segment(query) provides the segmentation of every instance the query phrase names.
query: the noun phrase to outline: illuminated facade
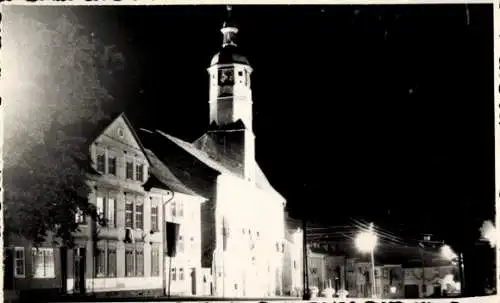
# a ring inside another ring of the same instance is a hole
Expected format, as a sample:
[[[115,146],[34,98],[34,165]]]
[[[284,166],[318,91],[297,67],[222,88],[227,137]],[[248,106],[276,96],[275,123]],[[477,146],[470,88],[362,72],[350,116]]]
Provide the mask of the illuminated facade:
[[[255,157],[255,138],[252,128],[252,95],[250,78],[252,70],[247,59],[240,54],[235,40],[238,30],[232,21],[228,20],[221,30],[223,37],[222,49],[214,56],[208,69],[210,80],[209,104],[210,108],[210,130],[194,143],[198,148],[205,151],[231,172],[219,176],[216,183],[217,197],[215,204],[215,236],[216,242],[212,266],[215,277],[215,295],[220,296],[283,296],[283,264],[285,249],[285,219],[284,215],[285,199],[273,189],[258,166]]]
[[[284,209],[286,201],[270,184],[255,159],[255,138],[252,128],[252,93],[250,83],[251,67],[246,58],[239,53],[235,40],[238,30],[231,21],[227,21],[221,30],[223,34],[223,44],[221,50],[214,56],[208,69],[210,82],[209,99],[209,126],[207,132],[198,139],[191,143],[159,131],[149,132],[144,140],[145,144],[168,169],[169,176],[165,179],[172,184],[206,200],[201,209],[201,264],[203,268],[202,283],[203,295],[211,295],[219,297],[263,297],[283,295],[283,266],[285,251],[285,222]]]
[[[298,223],[287,216],[287,221],[285,243],[285,248],[283,264],[283,291],[286,296],[301,296],[303,287],[303,232]]]

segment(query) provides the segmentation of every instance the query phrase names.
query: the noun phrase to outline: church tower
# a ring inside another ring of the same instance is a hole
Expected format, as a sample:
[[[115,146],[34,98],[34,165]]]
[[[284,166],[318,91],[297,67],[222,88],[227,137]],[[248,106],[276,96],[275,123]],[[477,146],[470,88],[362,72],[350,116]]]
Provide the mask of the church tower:
[[[223,37],[222,49],[214,56],[208,69],[210,77],[210,122],[222,126],[241,120],[248,129],[252,130],[252,95],[250,83],[250,77],[252,70],[246,57],[240,54],[236,39],[237,37],[238,29],[231,18],[231,8],[228,6],[228,19],[224,24],[221,30]]]
[[[241,54],[237,42],[238,29],[232,19],[230,6],[227,6],[228,18],[221,28],[222,38],[222,45],[220,50],[212,59],[208,71],[210,79],[209,85],[209,119],[210,127],[207,134],[220,145],[217,152],[225,155],[225,160],[217,158],[235,170],[248,180],[253,180],[256,168],[255,157],[255,139],[252,129],[252,95],[250,78],[252,69],[246,57]]]

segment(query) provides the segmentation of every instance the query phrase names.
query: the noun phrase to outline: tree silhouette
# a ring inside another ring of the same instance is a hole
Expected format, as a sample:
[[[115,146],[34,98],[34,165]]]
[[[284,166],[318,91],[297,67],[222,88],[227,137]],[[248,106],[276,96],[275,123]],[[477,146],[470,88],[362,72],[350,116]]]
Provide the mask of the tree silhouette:
[[[77,16],[67,9],[63,15],[54,14],[55,9],[40,9],[28,7],[8,7],[4,14],[4,43],[3,78],[4,84],[3,99],[5,103],[4,179],[5,197],[5,237],[16,234],[38,243],[45,241],[48,234],[54,234],[61,244],[69,246],[73,245],[73,233],[79,229],[74,216],[80,211],[97,221],[96,209],[88,200],[90,189],[86,182],[88,173],[92,172],[89,160],[89,145],[93,138],[97,125],[108,117],[109,113],[122,110],[119,103],[114,102],[106,87],[116,72],[124,70],[124,56],[113,46],[106,45],[79,23]]]

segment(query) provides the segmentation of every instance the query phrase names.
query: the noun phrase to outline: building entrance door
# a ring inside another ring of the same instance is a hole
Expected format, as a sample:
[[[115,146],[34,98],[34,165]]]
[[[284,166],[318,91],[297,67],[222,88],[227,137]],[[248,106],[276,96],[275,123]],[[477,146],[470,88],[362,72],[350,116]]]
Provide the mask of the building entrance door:
[[[417,285],[405,285],[405,298],[418,298],[419,296],[419,286]]]
[[[9,290],[15,289],[14,288],[14,256],[13,249],[7,247],[4,251],[4,289]]]
[[[86,253],[85,248],[81,247],[74,249],[74,257],[73,261],[74,267],[74,286],[73,288],[75,293],[85,293],[86,288],[85,281],[85,269]]]
[[[196,295],[196,268],[192,268],[191,271],[191,291],[192,295]]]

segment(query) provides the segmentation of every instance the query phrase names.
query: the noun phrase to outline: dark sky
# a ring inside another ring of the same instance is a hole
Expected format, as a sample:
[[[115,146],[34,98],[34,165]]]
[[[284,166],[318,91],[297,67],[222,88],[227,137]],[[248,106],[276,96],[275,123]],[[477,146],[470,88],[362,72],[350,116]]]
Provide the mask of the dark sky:
[[[254,128],[257,138],[257,159],[273,185],[288,199],[290,208],[296,213],[309,215],[335,225],[352,215],[388,228],[403,223],[409,231],[436,231],[445,226],[454,231],[460,226],[476,231],[484,219],[494,215],[493,79],[492,5],[468,5],[469,17],[465,5],[351,6],[284,6],[235,6],[233,14],[240,28],[239,43],[253,66]],[[224,6],[134,7],[85,8],[89,30],[95,31],[105,42],[115,43],[126,55],[128,67],[125,80],[116,87],[117,101],[129,103],[127,114],[136,126],[156,128],[187,140],[195,139],[203,133],[208,123],[208,64],[221,45],[220,28],[226,15]]]

